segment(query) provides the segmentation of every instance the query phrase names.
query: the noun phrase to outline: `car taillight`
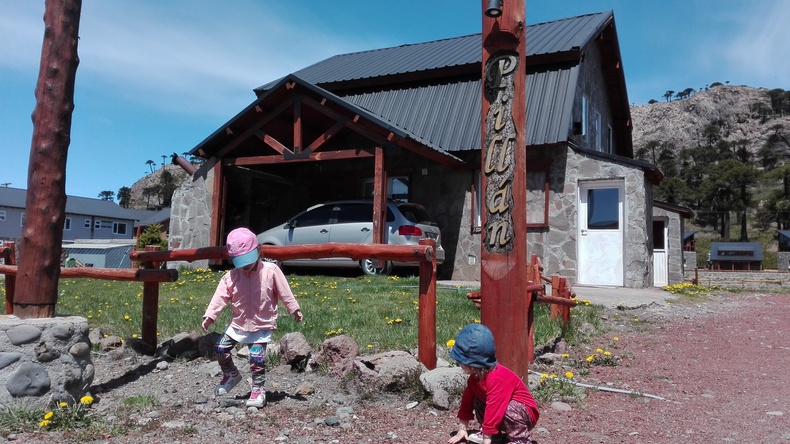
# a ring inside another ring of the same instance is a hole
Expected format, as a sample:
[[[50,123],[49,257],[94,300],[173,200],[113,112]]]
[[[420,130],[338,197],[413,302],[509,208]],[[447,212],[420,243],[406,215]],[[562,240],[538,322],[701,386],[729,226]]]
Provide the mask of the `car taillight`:
[[[423,231],[417,226],[404,225],[399,227],[398,231],[399,235],[408,236],[423,236]]]

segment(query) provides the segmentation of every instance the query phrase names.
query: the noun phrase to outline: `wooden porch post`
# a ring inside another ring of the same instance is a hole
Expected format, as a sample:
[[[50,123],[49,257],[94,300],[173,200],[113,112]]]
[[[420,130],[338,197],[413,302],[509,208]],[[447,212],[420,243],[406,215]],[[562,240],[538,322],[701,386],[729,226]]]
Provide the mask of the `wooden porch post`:
[[[373,208],[373,243],[380,244],[386,244],[386,238],[385,233],[386,227],[386,220],[387,186],[388,182],[384,152],[384,148],[378,145],[375,149],[374,185]]]
[[[223,235],[225,227],[226,186],[224,174],[224,168],[221,159],[217,159],[217,163],[213,166],[214,178],[212,200],[212,211],[210,239],[210,246],[221,246],[224,242]],[[220,260],[212,260],[211,263],[217,264],[221,262]]]
[[[526,42],[526,8],[524,0],[503,0],[501,16],[493,18],[483,14],[483,54],[482,143],[482,185],[483,199],[481,249],[481,321],[493,332],[498,360],[526,380],[533,351],[531,328],[530,294],[525,291],[527,286],[526,193],[526,72],[525,68]],[[488,0],[482,0],[482,12],[488,5]]]
[[[13,313],[21,318],[53,317],[57,300],[66,200],[65,186],[67,157],[70,139],[76,71],[79,61],[77,52],[81,9],[81,0],[46,0],[45,5],[44,21],[45,27],[41,56],[40,69],[35,92],[36,104],[32,117],[34,126],[29,164],[25,219],[20,242],[20,256]]]

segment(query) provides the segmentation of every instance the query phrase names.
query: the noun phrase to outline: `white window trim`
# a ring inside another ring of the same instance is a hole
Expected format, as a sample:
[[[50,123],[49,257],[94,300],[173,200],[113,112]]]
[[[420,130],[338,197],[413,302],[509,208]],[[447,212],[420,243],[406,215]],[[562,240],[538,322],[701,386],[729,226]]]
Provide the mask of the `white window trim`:
[[[71,229],[71,219],[70,217],[66,217],[64,221],[64,231],[70,231]]]
[[[112,230],[113,234],[125,235],[129,232],[128,231],[127,229],[128,225],[127,223],[119,222],[113,222],[113,225]],[[124,231],[123,233],[119,233],[118,229],[122,224],[124,227]]]

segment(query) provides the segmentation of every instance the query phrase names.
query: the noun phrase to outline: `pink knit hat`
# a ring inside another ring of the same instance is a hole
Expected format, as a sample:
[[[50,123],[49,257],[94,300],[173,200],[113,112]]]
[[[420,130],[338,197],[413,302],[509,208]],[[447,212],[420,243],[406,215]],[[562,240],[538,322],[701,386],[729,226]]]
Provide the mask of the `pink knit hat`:
[[[237,269],[251,264],[259,259],[259,254],[257,249],[258,245],[257,238],[253,232],[246,228],[236,228],[228,234],[226,245],[229,258]]]

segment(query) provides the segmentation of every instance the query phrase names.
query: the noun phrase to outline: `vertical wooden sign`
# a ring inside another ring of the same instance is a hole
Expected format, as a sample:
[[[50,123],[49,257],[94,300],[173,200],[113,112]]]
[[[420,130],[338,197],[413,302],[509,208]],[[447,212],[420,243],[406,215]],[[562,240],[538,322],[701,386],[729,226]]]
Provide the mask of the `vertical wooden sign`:
[[[533,351],[530,334],[531,324],[529,295],[526,291],[527,281],[526,198],[526,71],[524,62],[526,53],[526,8],[524,0],[503,0],[501,16],[494,18],[483,15],[482,120],[481,174],[483,198],[482,212],[481,285],[481,320],[494,334],[498,360],[526,380]],[[483,12],[489,4],[488,0],[482,0]]]

